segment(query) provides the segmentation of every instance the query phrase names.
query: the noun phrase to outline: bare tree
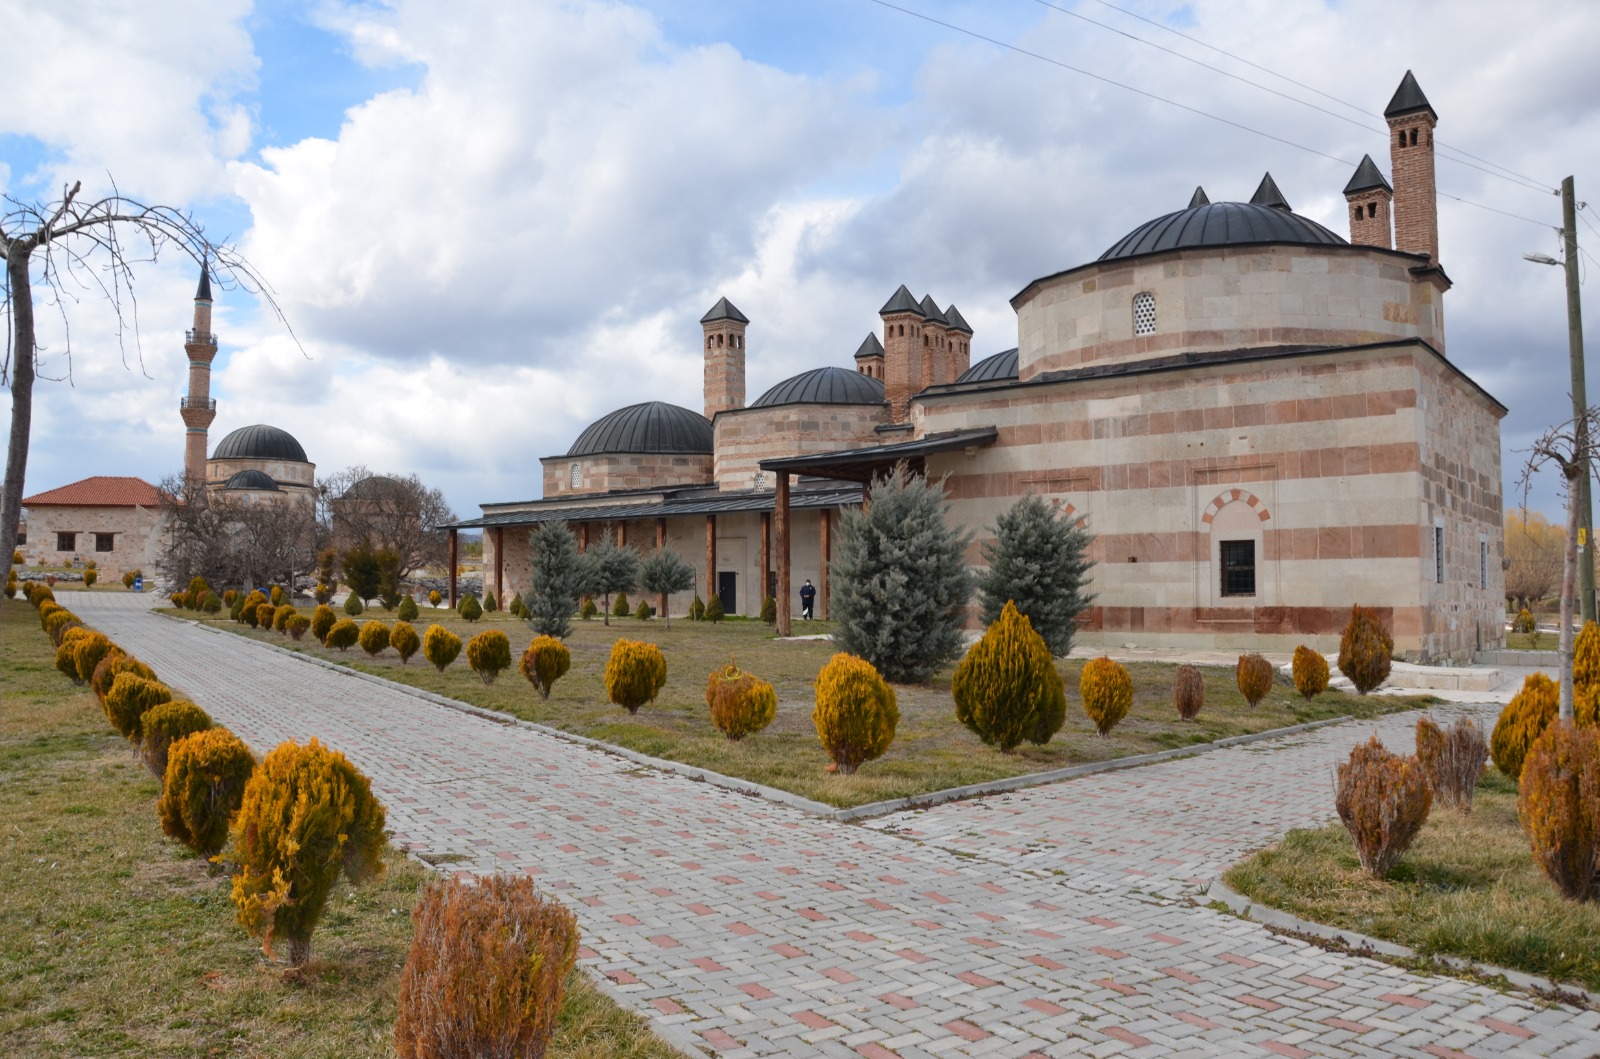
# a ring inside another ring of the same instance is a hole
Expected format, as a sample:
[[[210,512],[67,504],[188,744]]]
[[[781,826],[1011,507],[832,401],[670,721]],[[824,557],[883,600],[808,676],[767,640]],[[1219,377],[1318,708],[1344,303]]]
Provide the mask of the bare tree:
[[[158,567],[167,581],[180,587],[195,575],[202,576],[219,591],[225,587],[255,588],[278,581],[291,586],[294,574],[307,572],[315,565],[315,520],[311,504],[289,495],[266,498],[229,495],[228,491],[209,491],[180,474],[166,477],[162,483],[165,546]]]
[[[1563,565],[1564,535],[1561,527],[1553,525],[1539,512],[1523,510],[1507,512],[1504,525],[1506,559],[1505,592],[1508,599],[1515,602],[1527,601],[1531,607],[1552,595],[1559,584]]]
[[[10,316],[5,356],[0,365],[0,380],[12,389],[12,413],[3,490],[0,494],[0,546],[8,571],[15,547],[30,440],[33,387],[38,374],[38,348],[35,325],[35,284],[43,287],[71,330],[65,312],[81,290],[106,298],[116,315],[119,343],[131,330],[136,358],[138,349],[137,299],[134,288],[134,266],[156,261],[163,250],[173,248],[210,268],[221,285],[239,287],[261,296],[281,322],[283,317],[269,289],[231,244],[213,244],[189,213],[172,207],[140,203],[117,192],[90,202],[80,198],[81,181],[64,190],[60,199],[48,203],[24,202],[7,195],[0,199],[0,252],[5,258],[5,286],[0,295],[0,311]],[[70,370],[70,336],[66,350]]]
[[[377,474],[360,464],[322,478],[317,487],[319,532],[324,543],[341,551],[365,543],[380,551],[389,549],[401,557],[400,577],[405,578],[427,567],[442,567],[448,564],[448,535],[441,527],[457,520],[439,488],[430,488],[414,473],[403,475]]]
[[[1533,475],[1547,465],[1554,464],[1563,475],[1567,509],[1567,521],[1560,603],[1559,655],[1561,671],[1559,717],[1570,725],[1574,719],[1573,696],[1573,641],[1572,622],[1578,557],[1577,553],[1579,486],[1591,471],[1595,440],[1600,437],[1600,409],[1590,408],[1585,413],[1547,431],[1534,442],[1518,481],[1524,496],[1524,508]]]

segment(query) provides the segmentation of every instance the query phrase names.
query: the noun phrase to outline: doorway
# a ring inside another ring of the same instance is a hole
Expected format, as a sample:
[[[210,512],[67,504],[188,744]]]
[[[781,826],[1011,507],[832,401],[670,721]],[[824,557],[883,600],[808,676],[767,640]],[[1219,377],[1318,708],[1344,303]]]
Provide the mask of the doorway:
[[[738,575],[736,571],[719,571],[717,575],[717,595],[721,602],[725,614],[734,615],[738,613],[737,606],[737,581]]]

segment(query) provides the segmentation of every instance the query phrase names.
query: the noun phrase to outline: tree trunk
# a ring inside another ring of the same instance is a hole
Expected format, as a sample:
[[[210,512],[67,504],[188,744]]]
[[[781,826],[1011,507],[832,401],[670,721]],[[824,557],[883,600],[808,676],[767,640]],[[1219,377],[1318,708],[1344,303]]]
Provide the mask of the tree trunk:
[[[311,949],[310,937],[304,938],[290,938],[288,944],[288,962],[291,967],[298,968],[305,966],[310,961]]]
[[[13,242],[6,262],[13,327],[11,366],[12,413],[3,490],[0,496],[0,547],[3,551],[6,573],[10,571],[15,550],[31,430],[31,399],[35,375],[35,334],[29,270],[32,248],[31,242],[19,239]]]
[[[1573,635],[1571,627],[1573,611],[1575,579],[1577,571],[1577,539],[1580,499],[1578,476],[1568,475],[1567,526],[1560,608],[1559,657],[1561,667],[1559,716],[1562,721],[1570,724],[1574,721],[1573,656]],[[1580,474],[1584,473],[1586,464],[1580,463],[1573,468]]]

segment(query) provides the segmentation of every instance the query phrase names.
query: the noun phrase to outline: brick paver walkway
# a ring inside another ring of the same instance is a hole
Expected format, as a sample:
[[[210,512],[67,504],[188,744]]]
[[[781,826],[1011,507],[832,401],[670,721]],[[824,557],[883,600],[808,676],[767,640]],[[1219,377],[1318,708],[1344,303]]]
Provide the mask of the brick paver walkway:
[[[585,965],[661,1025],[675,1026],[707,1054],[899,1057],[988,1056],[1593,1056],[1600,1052],[1600,1013],[1545,1006],[1451,978],[1424,976],[1276,937],[1258,926],[1181,901],[1245,851],[1329,814],[1332,763],[1373,728],[1398,746],[1409,739],[1410,716],[1320,730],[1299,737],[852,825],[831,823],[518,728],[484,720],[266,650],[250,641],[145,614],[141,598],[112,593],[74,598],[73,607],[263,752],[283,739],[316,736],[341,749],[374,780],[399,843],[419,852],[460,855],[464,870],[528,872],[570,904],[582,919]]]

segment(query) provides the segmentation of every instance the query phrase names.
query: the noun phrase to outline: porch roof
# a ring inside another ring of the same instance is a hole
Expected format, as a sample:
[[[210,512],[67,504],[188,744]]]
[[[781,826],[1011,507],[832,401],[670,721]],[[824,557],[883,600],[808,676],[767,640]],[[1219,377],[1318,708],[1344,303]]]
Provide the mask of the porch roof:
[[[609,522],[672,517],[774,511],[775,492],[764,491],[665,498],[650,502],[626,504],[563,506],[556,502],[530,509],[496,513],[447,525],[447,529],[470,529],[542,524],[556,521],[579,522]],[[862,498],[862,488],[852,485],[844,487],[794,490],[790,495],[790,508],[795,509],[825,509],[859,506]]]

